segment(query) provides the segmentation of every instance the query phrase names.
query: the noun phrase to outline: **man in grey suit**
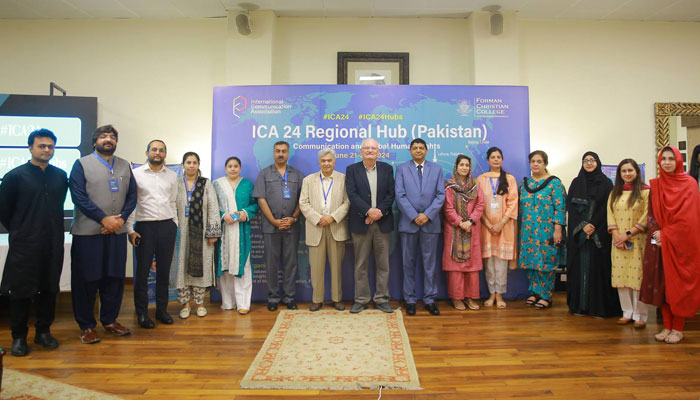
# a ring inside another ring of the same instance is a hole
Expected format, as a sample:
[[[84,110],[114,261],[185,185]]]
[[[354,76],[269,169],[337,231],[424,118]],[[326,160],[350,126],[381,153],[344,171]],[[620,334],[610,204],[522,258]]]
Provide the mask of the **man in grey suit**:
[[[303,179],[299,206],[306,219],[306,243],[309,249],[309,257],[313,295],[310,311],[317,311],[321,309],[325,294],[324,279],[326,260],[328,258],[331,274],[331,297],[336,310],[341,311],[345,309],[342,300],[342,263],[345,252],[345,241],[349,239],[346,217],[350,205],[345,188],[345,175],[334,170],[335,164],[335,151],[329,148],[325,148],[318,151],[320,171],[309,175]]]
[[[423,301],[428,312],[433,315],[439,315],[439,311],[434,302],[437,292],[437,275],[439,271],[437,267],[438,241],[441,230],[440,212],[445,198],[444,179],[441,166],[426,160],[427,146],[423,139],[417,138],[410,143],[411,160],[398,166],[395,181],[396,202],[401,214],[399,221],[399,230],[401,238],[403,266],[403,291],[407,315],[415,315],[416,309],[415,276],[417,265],[417,257],[420,253],[423,262],[424,282],[424,290]]]

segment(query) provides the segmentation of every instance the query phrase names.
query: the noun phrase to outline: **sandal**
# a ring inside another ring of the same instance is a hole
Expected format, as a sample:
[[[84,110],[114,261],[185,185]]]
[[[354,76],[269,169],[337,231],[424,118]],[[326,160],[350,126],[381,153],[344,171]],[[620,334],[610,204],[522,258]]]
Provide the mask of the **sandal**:
[[[672,330],[665,339],[666,344],[675,344],[679,343],[682,339],[684,334],[680,331]]]
[[[543,309],[550,308],[552,305],[552,300],[550,299],[546,299],[540,298],[534,305],[534,307],[537,309]],[[546,306],[544,303],[543,303],[541,302],[547,302]]]
[[[655,340],[658,341],[665,341],[671,332],[671,330],[667,329],[663,329],[662,331],[655,335]]]
[[[526,299],[525,304],[529,306],[533,306],[540,298],[536,295],[535,294],[531,295]]]
[[[484,302],[484,306],[487,307],[493,307],[493,306],[495,299],[496,298],[490,298],[485,301]]]
[[[501,300],[497,300],[497,308],[501,309],[505,309],[507,307],[507,303],[505,301]]]
[[[469,309],[475,311],[480,309],[480,306],[472,299],[467,299],[466,304]]]
[[[453,300],[452,302],[455,309],[462,311],[467,309],[466,308],[462,300]]]

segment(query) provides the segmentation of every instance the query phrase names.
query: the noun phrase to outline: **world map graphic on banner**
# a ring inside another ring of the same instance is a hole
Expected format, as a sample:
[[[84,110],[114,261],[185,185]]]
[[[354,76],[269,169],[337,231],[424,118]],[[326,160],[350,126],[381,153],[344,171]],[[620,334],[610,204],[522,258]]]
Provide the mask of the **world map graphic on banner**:
[[[496,146],[502,149],[504,154],[503,168],[519,181],[529,173],[527,158],[529,151],[529,121],[528,88],[519,86],[440,86],[299,85],[295,86],[234,86],[214,88],[212,155],[212,179],[225,175],[224,162],[230,155],[241,158],[243,176],[254,182],[260,170],[273,163],[272,150],[274,142],[282,140],[290,143],[289,163],[306,175],[319,171],[317,152],[326,146],[336,151],[336,170],[344,173],[347,166],[360,161],[360,144],[366,138],[376,139],[380,146],[379,159],[395,167],[411,158],[408,148],[413,138],[421,138],[429,144],[427,159],[441,166],[446,177],[451,176],[456,156],[463,153],[472,159],[474,178],[489,169],[484,157],[488,148]],[[258,223],[252,223],[253,247],[252,263],[258,268],[254,281],[258,287],[264,280],[264,267],[262,259],[262,237]],[[391,298],[401,298],[400,252],[395,248],[399,240],[392,240]],[[308,263],[302,234],[299,266],[300,300],[310,296],[308,280]],[[352,298],[350,289],[346,290],[346,284],[352,285],[352,267],[343,266],[344,297]],[[262,288],[255,287],[253,299],[264,300]],[[439,297],[446,297],[443,283]]]

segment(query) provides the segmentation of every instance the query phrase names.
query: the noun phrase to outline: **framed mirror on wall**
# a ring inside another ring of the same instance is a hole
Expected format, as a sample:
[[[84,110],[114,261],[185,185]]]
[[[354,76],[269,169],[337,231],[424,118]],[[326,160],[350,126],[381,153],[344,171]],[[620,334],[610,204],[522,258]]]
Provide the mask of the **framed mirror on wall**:
[[[688,170],[689,160],[693,153],[694,147],[700,145],[700,103],[655,103],[655,138],[657,155],[663,147],[670,145],[677,147],[683,156],[684,166],[686,171]]]
[[[409,85],[409,53],[381,52],[338,52],[337,59],[337,84],[368,85]]]

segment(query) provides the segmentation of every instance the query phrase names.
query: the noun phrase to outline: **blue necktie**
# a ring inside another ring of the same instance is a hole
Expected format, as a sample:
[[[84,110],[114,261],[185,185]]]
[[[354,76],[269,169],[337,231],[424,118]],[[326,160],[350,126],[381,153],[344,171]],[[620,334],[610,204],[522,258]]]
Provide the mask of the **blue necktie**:
[[[422,182],[423,172],[422,174],[423,165],[418,165],[417,167],[418,171],[419,183],[422,189]]]

